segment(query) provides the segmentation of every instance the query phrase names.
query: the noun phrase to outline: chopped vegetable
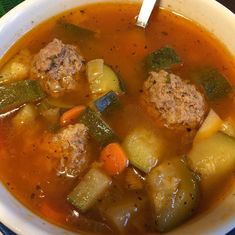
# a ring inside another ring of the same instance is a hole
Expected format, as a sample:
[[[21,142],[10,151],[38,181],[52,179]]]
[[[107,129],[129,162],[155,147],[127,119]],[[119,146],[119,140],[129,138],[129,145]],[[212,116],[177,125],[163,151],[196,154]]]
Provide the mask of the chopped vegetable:
[[[3,113],[19,107],[25,103],[37,101],[45,97],[45,94],[41,88],[37,80],[24,80],[24,81],[20,81],[5,85],[0,86],[0,113]]]
[[[3,84],[17,81],[27,79],[29,74],[31,62],[31,58],[32,58],[31,54],[28,50],[24,49],[26,50],[22,50],[5,65],[0,71],[0,84]]]
[[[125,179],[127,189],[134,190],[139,190],[143,189],[144,185],[143,184],[143,180],[136,170],[133,168],[129,168],[126,170],[126,174]]]
[[[63,114],[60,119],[60,125],[62,126],[66,126],[70,124],[75,123],[75,122],[77,118],[81,113],[81,112],[85,110],[86,107],[82,105],[74,107],[73,108],[69,110],[64,113]]]
[[[108,188],[112,182],[110,178],[99,169],[97,168],[93,168],[89,170],[89,171],[75,188],[68,196],[68,201],[81,211],[85,212],[91,208],[100,198],[103,194]]]
[[[112,142],[116,142],[116,141],[118,138],[117,137],[109,126],[99,117],[97,113],[89,108],[86,108],[81,114],[78,118],[78,121],[84,124],[88,129],[90,135],[99,143],[104,146]]]
[[[227,176],[235,167],[235,140],[225,134],[218,132],[218,133],[200,142],[194,143],[193,147],[188,156],[188,161],[190,166],[193,171],[198,173],[204,178],[210,178],[215,180],[224,176]]]
[[[112,143],[108,145],[101,151],[100,161],[103,162],[103,168],[107,174],[111,175],[111,176],[120,174],[128,165],[128,160],[126,155],[121,146],[117,143]]]
[[[230,118],[227,118],[224,122],[221,127],[221,131],[226,134],[234,138],[235,138],[235,121],[232,117],[228,117]]]
[[[150,130],[142,128],[136,128],[126,137],[123,143],[124,150],[125,150],[128,156],[129,162],[140,170],[146,173],[149,173],[152,168],[156,165],[162,155],[163,147],[163,143],[162,139],[158,137]]]
[[[193,75],[193,79],[197,84],[201,85],[204,89],[204,91],[209,100],[213,101],[214,100],[225,97],[231,92],[232,88],[231,86],[226,79],[217,69],[211,68],[207,68],[200,71],[198,71]]]
[[[103,114],[109,113],[114,109],[119,106],[120,106],[120,101],[116,93],[112,91],[109,92],[95,101],[95,106],[97,110]]]
[[[122,87],[119,78],[109,66],[105,65],[103,59],[94,59],[96,60],[89,61],[87,64],[87,75],[90,86],[91,93],[92,93],[94,97],[99,97],[110,91],[112,91],[118,93],[122,93]]]
[[[93,78],[93,79],[97,78],[102,75],[103,75],[104,67],[104,60],[102,59],[96,59],[89,61],[87,64],[87,74],[88,78]]]
[[[211,109],[207,117],[204,121],[202,125],[197,133],[195,137],[194,142],[200,141],[206,138],[208,138],[213,135],[220,130],[221,126],[223,122],[220,117],[216,114],[214,110]]]
[[[16,127],[20,127],[22,125],[27,124],[31,124],[35,121],[38,114],[37,109],[34,104],[27,104],[19,110],[19,111],[16,115],[12,120],[13,125]]]
[[[147,69],[150,71],[156,70],[167,69],[171,68],[172,66],[181,64],[181,60],[173,48],[169,47],[164,47],[154,52],[147,56],[146,61]]]
[[[100,87],[101,89],[103,94],[108,93],[106,92],[112,91],[116,92],[118,94],[122,94],[124,91],[124,85],[123,81],[120,80],[118,76],[113,70],[112,68],[107,65],[104,65],[103,75],[99,78],[100,80]]]
[[[61,26],[64,31],[68,34],[75,37],[79,38],[83,38],[94,37],[96,33],[96,32],[93,31],[87,28],[81,27],[81,26],[66,22],[62,20],[59,21],[59,26]]]
[[[109,206],[107,210],[105,211],[105,215],[106,219],[114,225],[119,232],[124,232],[132,216],[134,215],[143,207],[146,200],[145,199],[142,195],[138,196],[134,195],[133,196],[129,196],[126,198],[120,201],[119,202]]]
[[[147,177],[147,190],[151,202],[153,207],[154,220],[154,225],[157,230],[161,232],[165,232],[175,227],[183,222],[192,215],[193,211],[197,205],[199,193],[198,188],[198,183],[193,174],[182,161],[178,160],[168,161],[163,163],[159,166],[153,169]]]

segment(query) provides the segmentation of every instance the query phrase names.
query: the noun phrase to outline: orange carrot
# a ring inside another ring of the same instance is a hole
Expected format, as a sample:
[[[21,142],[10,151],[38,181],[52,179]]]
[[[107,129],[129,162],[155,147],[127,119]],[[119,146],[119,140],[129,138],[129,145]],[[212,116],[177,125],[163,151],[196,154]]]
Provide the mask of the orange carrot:
[[[65,218],[65,216],[61,213],[60,213],[57,211],[53,210],[47,202],[44,202],[41,206],[41,211],[42,215],[49,219],[50,220],[54,221],[59,222],[63,221]]]
[[[103,167],[106,172],[110,175],[117,175],[123,171],[128,165],[128,159],[126,155],[121,146],[117,143],[112,143],[108,145],[101,151],[101,154],[100,159],[103,164]]]
[[[60,119],[60,124],[61,126],[65,126],[75,122],[76,119],[79,115],[85,108],[86,107],[82,105],[78,105],[80,106],[77,106],[69,110],[64,113],[63,114]]]

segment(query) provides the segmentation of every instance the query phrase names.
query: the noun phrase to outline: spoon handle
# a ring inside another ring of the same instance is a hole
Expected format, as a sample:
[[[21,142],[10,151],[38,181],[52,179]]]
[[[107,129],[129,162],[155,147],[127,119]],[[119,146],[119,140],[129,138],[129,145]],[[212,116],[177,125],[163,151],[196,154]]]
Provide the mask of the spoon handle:
[[[149,18],[155,5],[158,0],[144,0],[142,4],[141,9],[139,15],[137,19],[136,25],[144,28],[147,26]]]

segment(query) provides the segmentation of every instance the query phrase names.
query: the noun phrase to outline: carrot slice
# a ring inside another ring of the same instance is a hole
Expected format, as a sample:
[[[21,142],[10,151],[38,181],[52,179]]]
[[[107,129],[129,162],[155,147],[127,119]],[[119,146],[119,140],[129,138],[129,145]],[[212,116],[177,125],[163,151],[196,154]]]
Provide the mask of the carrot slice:
[[[103,163],[103,169],[111,176],[120,174],[128,165],[128,159],[126,155],[121,146],[117,143],[112,143],[108,145],[101,151],[100,161]]]
[[[60,119],[60,125],[62,126],[66,126],[75,122],[77,117],[78,117],[81,112],[85,109],[85,106],[81,105],[77,106],[69,110],[64,113],[63,114]]]

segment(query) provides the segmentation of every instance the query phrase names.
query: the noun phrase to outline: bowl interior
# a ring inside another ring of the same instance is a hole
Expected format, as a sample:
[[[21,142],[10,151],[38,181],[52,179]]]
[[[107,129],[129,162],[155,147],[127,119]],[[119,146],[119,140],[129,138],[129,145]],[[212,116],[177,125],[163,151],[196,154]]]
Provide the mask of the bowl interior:
[[[1,58],[13,44],[17,40],[36,25],[56,14],[73,8],[79,6],[92,3],[103,2],[107,2],[107,0],[81,0],[77,1],[71,0],[62,0],[50,1],[50,5],[48,0],[41,0],[33,1],[27,0],[0,19],[0,56]],[[234,41],[235,29],[235,15],[214,0],[204,1],[206,0],[161,0],[161,6],[184,16],[198,23],[216,36],[227,48],[235,57],[235,45]],[[18,234],[31,234],[33,230],[34,235],[42,234],[47,235],[55,234],[59,235],[66,234],[75,234],[57,227],[46,222],[41,219],[22,206],[0,183],[0,220]],[[199,234],[224,234],[233,228],[235,220],[235,198],[232,193],[226,200],[213,210],[199,217],[192,220],[188,223],[168,234],[195,234],[195,230]],[[109,0],[109,2],[142,2],[139,0]]]

